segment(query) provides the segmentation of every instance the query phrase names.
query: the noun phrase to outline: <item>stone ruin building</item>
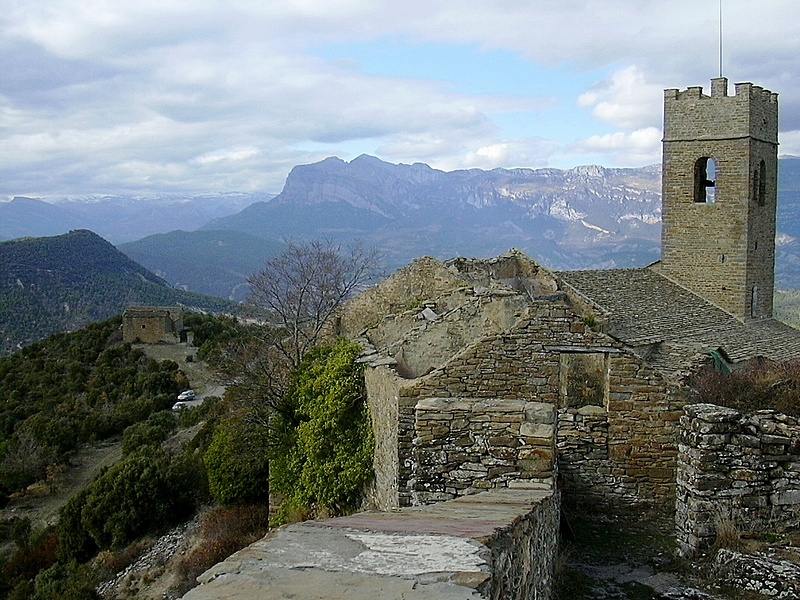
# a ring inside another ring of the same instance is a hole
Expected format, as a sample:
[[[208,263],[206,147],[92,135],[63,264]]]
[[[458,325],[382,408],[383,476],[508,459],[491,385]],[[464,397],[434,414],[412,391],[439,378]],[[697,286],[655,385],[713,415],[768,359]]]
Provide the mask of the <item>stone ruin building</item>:
[[[427,504],[495,488],[552,488],[557,477],[563,486],[611,499],[669,505],[676,496],[680,422],[687,399],[687,378],[706,364],[732,370],[753,360],[781,361],[800,358],[800,332],[772,319],[777,188],[777,95],[750,83],[738,84],[730,97],[726,78],[713,79],[709,96],[699,87],[666,91],[663,151],[663,259],[645,268],[552,273],[517,250],[491,260],[456,259],[446,262],[422,257],[351,302],[341,322],[342,332],[361,341],[365,348],[366,382],[376,439],[374,506],[381,509]]]
[[[374,478],[368,505],[381,511],[291,525],[277,531],[206,572],[185,600],[205,600],[222,596],[262,597],[265,588],[282,597],[550,598],[558,540],[560,489],[616,502],[646,503],[676,510],[678,544],[685,555],[710,545],[714,538],[714,512],[721,505],[746,522],[797,525],[800,520],[800,424],[797,419],[765,410],[750,416],[709,404],[687,404],[687,377],[707,365],[730,371],[755,360],[781,361],[800,358],[800,332],[772,319],[777,187],[777,95],[749,83],[738,84],[730,97],[726,78],[713,79],[709,96],[699,87],[665,91],[662,260],[642,269],[551,272],[515,249],[491,260],[420,258],[347,304],[337,332],[362,343],[368,401],[375,439]],[[785,593],[796,598],[797,583]]]
[[[148,344],[169,343],[178,343],[186,340],[186,333],[183,326],[183,308],[176,306],[130,306],[123,312],[123,342],[139,342]]]

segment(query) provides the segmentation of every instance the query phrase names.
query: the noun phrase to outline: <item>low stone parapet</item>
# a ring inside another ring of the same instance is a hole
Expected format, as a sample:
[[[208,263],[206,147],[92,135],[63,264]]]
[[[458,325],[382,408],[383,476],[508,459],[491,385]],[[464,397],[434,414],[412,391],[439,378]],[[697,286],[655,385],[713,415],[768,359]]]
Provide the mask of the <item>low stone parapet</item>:
[[[555,408],[552,404],[512,399],[456,398],[432,398],[420,400],[415,407],[415,436],[413,442],[412,490],[413,504],[428,504],[495,488],[520,487],[550,489],[554,486],[555,466]]]
[[[411,507],[391,512],[365,512],[347,517],[295,524],[278,529],[205,572],[199,579],[201,585],[184,595],[185,600],[285,598],[369,600],[466,599],[519,600],[531,598],[546,600],[550,598],[558,542],[559,512],[558,496],[551,491],[505,489],[485,492],[434,505]]]

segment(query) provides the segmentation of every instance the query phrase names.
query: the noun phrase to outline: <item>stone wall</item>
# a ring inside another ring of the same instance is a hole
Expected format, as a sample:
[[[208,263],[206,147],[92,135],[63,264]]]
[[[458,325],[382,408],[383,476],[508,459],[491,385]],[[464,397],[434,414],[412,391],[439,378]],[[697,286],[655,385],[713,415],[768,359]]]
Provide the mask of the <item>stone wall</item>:
[[[504,423],[512,437],[524,418],[524,403],[544,403],[558,409],[558,460],[566,488],[630,501],[667,499],[674,497],[677,435],[680,403],[660,375],[604,334],[591,331],[563,300],[534,302],[513,328],[483,337],[425,376],[405,379],[390,366],[371,367],[367,372],[368,394],[374,415],[388,421],[373,424],[376,430],[385,430],[397,445],[396,454],[387,447],[375,464],[378,475],[398,498],[384,497],[378,507],[406,506],[459,494],[448,480],[419,478],[434,456],[450,455],[449,462],[460,453],[453,447],[456,439],[470,448],[471,456],[464,461],[480,486],[459,482],[458,489],[481,489],[501,484],[500,471],[517,472],[513,449],[492,448],[491,452],[512,457],[509,463],[493,465],[492,475],[475,465],[498,461],[482,443],[468,442],[480,437],[448,408],[440,416],[457,424],[439,423],[437,410],[447,402],[462,411],[487,410],[479,419],[495,420],[498,440],[501,420],[498,407],[505,403],[511,407]],[[433,431],[439,431],[453,439],[434,441]],[[385,370],[381,375],[371,369]]]
[[[374,480],[371,489],[367,490],[366,507],[381,510],[391,510],[399,506],[398,487],[398,432],[399,428],[398,399],[401,380],[388,365],[373,365],[365,371],[365,381],[368,399],[368,404],[375,443],[373,460]]]
[[[366,328],[378,324],[386,317],[406,310],[428,299],[435,298],[462,285],[463,281],[437,260],[429,257],[421,257],[396,272],[378,285],[365,291],[349,301],[340,315],[336,335],[340,337],[357,337]]]
[[[602,403],[579,402],[575,393],[563,397],[558,417],[558,438],[559,474],[565,488],[629,502],[646,501],[660,501],[674,496],[675,486],[678,427],[682,403],[675,390],[669,387],[662,377],[629,352],[608,352],[607,357],[607,392]]]
[[[489,489],[509,487],[536,487],[550,490],[554,487],[555,455],[555,407],[551,404],[519,400],[456,398],[432,398],[419,401],[415,408],[415,437],[413,443],[413,474],[409,485],[412,491],[412,503],[417,505],[443,501]]]
[[[706,404],[688,405],[680,421],[681,428],[678,461],[676,516],[678,542],[683,554],[688,555],[714,544],[719,524],[728,521],[743,532],[773,530],[797,525],[800,520],[800,422],[796,418],[765,409],[746,416],[732,409]]]
[[[522,518],[517,520],[507,530],[497,530],[487,543],[491,551],[491,561],[493,574],[491,589],[487,596],[493,600],[507,599],[512,600],[536,599],[546,600],[552,597],[556,557],[558,549],[560,516],[560,499],[558,493],[549,492]]]
[[[563,303],[557,304],[544,302],[537,306],[510,331],[489,335],[467,347],[442,366],[423,377],[408,381],[399,392],[399,427],[398,438],[400,458],[398,488],[401,505],[413,504],[413,482],[417,468],[414,459],[414,445],[416,418],[415,409],[419,401],[430,398],[461,398],[519,400],[529,400],[557,405],[559,386],[559,355],[544,348],[547,341],[565,343],[572,337],[584,334],[583,324],[575,320]]]

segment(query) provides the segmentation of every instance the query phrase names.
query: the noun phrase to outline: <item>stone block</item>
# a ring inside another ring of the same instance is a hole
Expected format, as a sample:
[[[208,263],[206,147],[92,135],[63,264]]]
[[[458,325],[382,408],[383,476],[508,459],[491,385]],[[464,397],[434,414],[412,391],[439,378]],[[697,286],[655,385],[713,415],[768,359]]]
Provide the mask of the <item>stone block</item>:
[[[782,445],[787,446],[791,444],[791,440],[789,437],[778,435],[764,434],[761,439],[764,445]]]
[[[577,414],[582,416],[593,417],[605,417],[609,414],[604,407],[591,405],[586,405],[577,409]]]
[[[524,409],[525,420],[530,423],[547,424],[554,424],[556,416],[555,408],[554,404],[535,402],[526,402]]]
[[[787,489],[770,495],[770,503],[777,506],[796,505],[800,505],[800,489]]]
[[[526,438],[554,439],[555,434],[555,427],[551,424],[541,424],[523,423],[520,427],[520,435]]]
[[[553,452],[538,449],[529,451],[521,451],[518,463],[523,470],[531,472],[539,472],[552,470],[552,466],[554,462]]]

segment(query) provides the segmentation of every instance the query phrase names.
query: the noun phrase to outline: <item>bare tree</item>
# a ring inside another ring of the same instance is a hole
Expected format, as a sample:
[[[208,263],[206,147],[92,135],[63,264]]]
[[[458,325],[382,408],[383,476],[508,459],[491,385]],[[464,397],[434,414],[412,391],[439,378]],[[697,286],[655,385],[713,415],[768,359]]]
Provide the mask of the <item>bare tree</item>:
[[[306,352],[318,344],[325,329],[345,301],[352,295],[367,284],[376,273],[379,254],[376,249],[368,249],[358,242],[344,248],[331,242],[318,240],[302,243],[288,243],[288,248],[283,254],[268,261],[263,269],[248,279],[251,289],[250,303],[267,311],[275,327],[279,328],[282,334],[274,338],[273,346],[292,368],[298,367]]]

